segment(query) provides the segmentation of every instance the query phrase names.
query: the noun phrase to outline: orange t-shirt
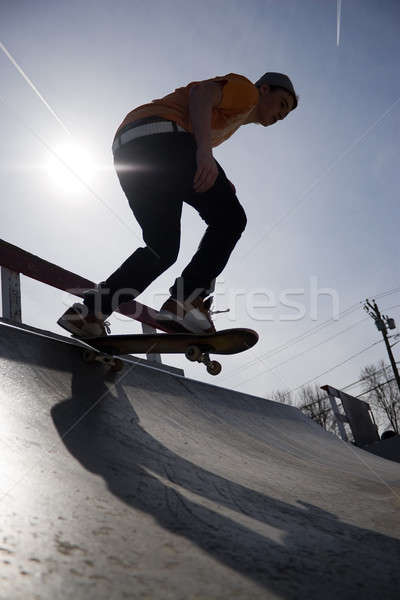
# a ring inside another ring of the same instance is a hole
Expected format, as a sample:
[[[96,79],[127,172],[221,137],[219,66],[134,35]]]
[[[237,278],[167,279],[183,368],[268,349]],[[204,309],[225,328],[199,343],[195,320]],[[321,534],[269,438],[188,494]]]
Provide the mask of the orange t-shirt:
[[[257,87],[245,77],[241,75],[231,73],[225,76],[220,76],[204,81],[211,82],[224,82],[222,97],[220,103],[212,110],[211,133],[212,146],[216,147],[231,136],[244,122],[251,111],[258,102],[259,94]],[[142,105],[129,112],[119,127],[117,133],[129,124],[139,119],[155,116],[161,117],[175,122],[189,132],[193,133],[189,110],[189,92],[194,85],[205,82],[190,82],[186,87],[177,88],[174,92],[162,98],[154,100],[148,104]]]

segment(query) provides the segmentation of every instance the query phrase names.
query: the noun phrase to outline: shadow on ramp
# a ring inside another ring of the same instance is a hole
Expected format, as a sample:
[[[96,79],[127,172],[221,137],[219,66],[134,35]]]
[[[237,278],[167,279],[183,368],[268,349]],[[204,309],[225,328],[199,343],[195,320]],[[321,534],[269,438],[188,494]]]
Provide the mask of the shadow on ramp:
[[[133,510],[151,515],[158,525],[172,534],[184,537],[214,560],[240,574],[265,589],[275,598],[355,598],[393,598],[393,591],[400,586],[398,567],[400,555],[399,539],[341,521],[336,515],[298,497],[297,506],[275,498],[215,474],[193,463],[172,451],[142,427],[132,402],[132,396],[154,390],[153,386],[142,382],[129,384],[129,396],[122,376],[110,390],[100,372],[79,370],[72,373],[72,393],[70,398],[51,407],[51,415],[59,435],[69,452],[85,469],[102,477],[109,491]]]

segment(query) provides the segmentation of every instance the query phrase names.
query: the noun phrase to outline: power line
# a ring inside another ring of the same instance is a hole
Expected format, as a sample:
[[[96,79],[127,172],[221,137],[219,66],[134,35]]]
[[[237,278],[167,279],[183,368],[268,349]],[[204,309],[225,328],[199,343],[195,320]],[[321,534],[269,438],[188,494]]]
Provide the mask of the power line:
[[[353,355],[344,360],[328,370],[311,379],[299,386],[291,390],[291,394],[292,393],[314,381],[319,378],[329,373],[365,352],[371,348],[383,342],[380,340],[374,343]]]
[[[299,335],[292,338],[283,344],[272,349],[243,364],[239,370],[229,372],[220,378],[222,381],[225,377],[230,379],[238,375],[243,371],[254,366],[257,362],[261,362],[265,359],[270,359],[279,354],[290,347],[295,345],[312,335],[318,333],[323,329],[335,323],[340,319],[350,314],[359,307],[361,303],[357,302],[341,312],[336,320],[332,318],[328,319],[322,323],[315,326]],[[262,372],[272,371],[293,359],[297,358],[326,342],[322,342],[282,363]],[[388,290],[376,295],[375,298],[382,298],[400,292],[400,287]],[[333,336],[325,341],[329,341],[351,329],[354,325],[349,327],[344,331]],[[358,324],[367,319],[367,317],[356,323]],[[384,310],[400,306],[399,304]]]
[[[328,338],[309,348],[275,365],[269,369],[265,370],[264,373],[273,371],[296,359],[321,346],[324,344],[329,342],[352,329],[367,319],[368,318],[364,318],[352,325]]]
[[[280,353],[290,347],[290,343],[294,342],[292,345],[299,343],[311,335],[313,335],[337,321],[331,318],[300,335],[287,342],[283,345],[273,350],[258,356],[257,359],[261,359],[271,358],[275,355]],[[340,313],[338,320],[344,316],[346,316],[360,306],[360,303],[355,303]],[[376,295],[377,299],[395,293],[400,292],[400,288],[396,288],[385,292],[381,294]],[[245,364],[243,368],[248,368],[257,362],[257,360],[253,360]],[[318,344],[310,349],[313,349],[321,344]],[[333,338],[337,336],[332,336],[329,340]],[[346,329],[349,330],[352,326]],[[300,355],[296,355],[296,358]],[[277,365],[275,368],[281,365]],[[366,318],[362,320],[363,322]],[[356,323],[362,322],[360,321]]]
[[[337,322],[332,318],[331,318],[307,330],[299,335],[289,339],[285,343],[270,350],[262,354],[242,365],[240,371],[249,368],[255,364],[260,360],[272,358],[274,356],[299,343],[308,337],[317,333],[322,329],[332,324],[332,322]],[[340,313],[337,321],[348,314],[349,314],[359,307],[359,303],[355,303]],[[234,372],[233,371],[224,375],[221,379],[231,377]],[[235,370],[236,374],[237,370]]]
[[[376,386],[356,396],[358,398],[370,392],[380,388],[396,380],[397,379],[393,378]]]
[[[294,388],[290,390],[284,395],[288,395],[307,385],[311,383],[317,379],[329,373],[365,352],[376,345],[382,343],[383,340],[379,340],[375,342],[367,347],[349,357],[343,361],[311,379]],[[241,386],[250,381],[254,379],[259,377],[265,373],[265,371],[260,373],[239,383],[236,387]]]
[[[383,386],[396,380],[393,378],[391,379],[376,386],[377,387],[370,388],[370,389],[354,397],[359,398],[362,396]],[[321,401],[324,401],[329,399],[327,398],[320,398],[303,406],[300,408],[311,406],[315,404],[321,403]],[[374,375],[376,375],[389,368],[389,364],[385,367],[375,372]],[[341,391],[343,391],[349,387],[351,386],[341,387]],[[365,381],[365,379],[361,379],[358,381]],[[350,384],[353,385],[355,384]]]
[[[367,299],[362,307],[374,321],[377,328],[382,334],[389,358],[399,391],[400,393],[400,377],[389,340],[389,330],[395,329],[395,321],[387,315],[382,314],[375,299],[371,302]]]
[[[343,391],[352,387],[364,381],[364,379],[362,378],[357,381],[353,383],[341,388],[342,392]],[[377,374],[378,374],[384,371],[386,371],[387,368],[389,368],[389,365],[386,365],[386,366],[379,370],[374,373]],[[400,362],[396,362],[396,364],[400,364]]]

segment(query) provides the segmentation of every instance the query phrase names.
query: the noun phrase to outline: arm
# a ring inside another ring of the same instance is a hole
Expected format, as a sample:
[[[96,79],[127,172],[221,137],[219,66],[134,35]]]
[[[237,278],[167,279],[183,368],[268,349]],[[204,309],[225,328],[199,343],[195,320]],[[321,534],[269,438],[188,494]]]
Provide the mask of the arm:
[[[222,84],[214,82],[195,85],[190,91],[189,102],[189,112],[192,124],[193,132],[197,146],[196,158],[197,164],[197,169],[194,180],[194,188],[196,192],[201,193],[206,191],[213,186],[218,175],[218,169],[212,154],[211,133],[211,122],[212,108],[218,105],[222,97]]]

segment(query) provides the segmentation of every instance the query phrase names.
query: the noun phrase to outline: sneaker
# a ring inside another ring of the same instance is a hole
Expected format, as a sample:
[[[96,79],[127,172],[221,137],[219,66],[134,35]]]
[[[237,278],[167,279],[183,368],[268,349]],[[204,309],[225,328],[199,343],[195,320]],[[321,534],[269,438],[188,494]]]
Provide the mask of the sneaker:
[[[91,314],[88,314],[88,309],[84,304],[76,303],[64,313],[57,322],[61,327],[70,332],[74,336],[80,338],[91,338],[105,336],[111,333],[109,322],[103,320]]]
[[[211,310],[212,298],[205,299],[198,297],[190,303],[180,302],[171,296],[162,306],[159,313],[156,318],[160,325],[167,328],[173,332],[179,332],[201,334],[208,334],[217,333],[211,317]]]

